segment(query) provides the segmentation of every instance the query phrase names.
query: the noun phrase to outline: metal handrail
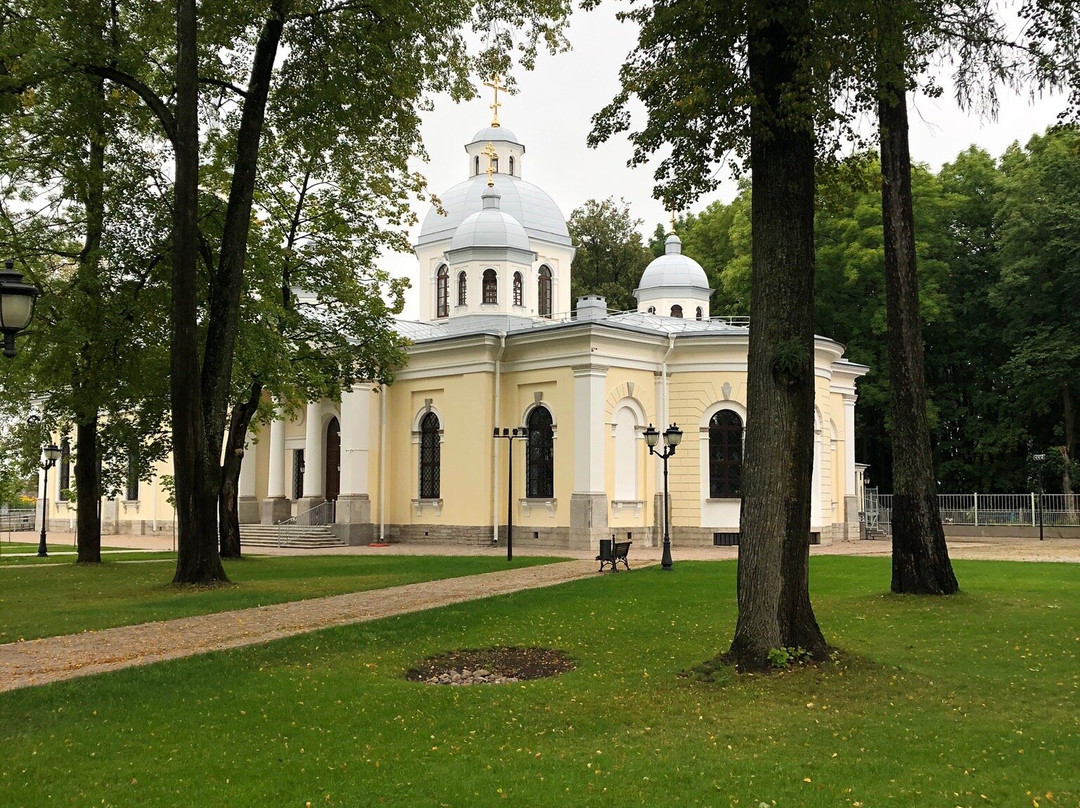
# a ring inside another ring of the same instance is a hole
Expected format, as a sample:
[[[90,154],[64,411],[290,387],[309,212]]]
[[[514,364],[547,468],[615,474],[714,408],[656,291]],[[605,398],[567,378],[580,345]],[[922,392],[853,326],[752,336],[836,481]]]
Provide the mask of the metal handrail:
[[[275,525],[277,546],[282,547],[290,543],[294,537],[286,538],[284,528],[302,526],[325,526],[334,524],[335,512],[335,501],[326,501],[289,519],[281,521]]]

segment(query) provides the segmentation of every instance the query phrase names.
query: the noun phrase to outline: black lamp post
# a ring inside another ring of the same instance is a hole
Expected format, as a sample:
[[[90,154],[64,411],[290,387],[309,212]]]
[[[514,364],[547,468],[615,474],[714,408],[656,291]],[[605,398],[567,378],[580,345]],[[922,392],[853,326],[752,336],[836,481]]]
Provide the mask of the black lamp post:
[[[665,445],[660,453],[654,450],[659,441],[660,433],[650,424],[644,433],[650,454],[654,454],[660,457],[663,463],[664,490],[663,505],[663,525],[664,535],[663,540],[662,569],[670,571],[673,565],[671,556],[668,513],[669,494],[668,489],[668,458],[674,455],[684,433],[673,422],[664,432]]]
[[[54,466],[61,455],[61,449],[51,442],[43,450],[41,467],[44,471],[44,478],[42,502],[42,522],[38,552],[39,558],[48,556],[46,543],[47,531],[48,480],[48,471]]]
[[[1038,511],[1039,535],[1040,542],[1044,540],[1043,505],[1044,494],[1043,483],[1043,465],[1047,457],[1046,453],[1041,453],[1031,456],[1037,465],[1038,482],[1039,488]]]
[[[33,315],[35,301],[40,292],[35,286],[22,282],[22,274],[14,271],[13,261],[9,259],[5,263],[5,268],[0,273],[0,333],[2,333],[4,356],[11,358],[16,355],[15,336],[28,327]]]
[[[528,432],[528,427],[504,428],[500,429],[496,427],[493,431],[493,439],[503,438],[508,440],[508,479],[507,512],[507,560],[512,562],[513,554],[513,529],[512,508],[513,486],[513,440],[527,438]]]

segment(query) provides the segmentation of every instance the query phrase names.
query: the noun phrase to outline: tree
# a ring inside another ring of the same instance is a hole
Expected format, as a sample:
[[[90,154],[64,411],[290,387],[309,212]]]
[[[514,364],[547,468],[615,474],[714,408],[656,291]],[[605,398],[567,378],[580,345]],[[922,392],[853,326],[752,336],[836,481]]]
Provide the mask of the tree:
[[[142,473],[168,449],[161,430],[162,307],[166,286],[156,269],[164,249],[157,215],[160,167],[145,158],[145,116],[131,116],[129,99],[105,93],[100,77],[42,68],[53,43],[61,42],[85,55],[101,47],[103,27],[98,3],[72,2],[62,25],[48,26],[31,12],[9,17],[6,4],[2,16],[18,23],[0,30],[0,50],[13,67],[0,77],[0,96],[19,99],[0,125],[5,146],[0,157],[0,239],[49,293],[40,301],[32,341],[5,380],[5,392],[22,400],[37,399],[49,427],[66,434],[72,426],[77,437],[76,480],[79,563],[100,562],[100,522],[98,504],[102,491],[119,488],[133,457],[136,472]]]
[[[727,659],[745,668],[766,668],[769,649],[799,646],[818,659],[829,650],[811,609],[808,586],[808,563],[813,410],[813,319],[812,312],[815,131],[829,116],[830,103],[820,103],[815,78],[828,72],[804,46],[814,28],[809,2],[789,0],[723,8],[686,0],[630,10],[622,15],[640,25],[638,45],[621,71],[622,92],[595,118],[590,141],[593,145],[630,126],[628,104],[631,93],[641,100],[649,114],[644,128],[630,135],[638,164],[663,146],[671,147],[654,174],[667,205],[678,208],[716,183],[713,166],[730,154],[747,155],[753,188],[751,220],[754,237],[752,268],[747,422],[738,582],[738,621]]]
[[[572,298],[576,301],[579,296],[590,294],[605,296],[609,308],[619,311],[635,310],[637,305],[634,293],[645,269],[654,256],[645,246],[638,230],[643,221],[633,219],[626,201],[618,203],[611,197],[602,201],[589,200],[571,213],[568,224],[571,239],[576,246],[572,269]]]
[[[1077,509],[1073,494],[1073,479],[1078,470],[1076,413],[1078,390],[1077,369],[1080,365],[1080,260],[1075,249],[1080,240],[1080,225],[1074,212],[1080,202],[1080,133],[1073,127],[1061,127],[1031,139],[1024,150],[1014,145],[1003,159],[1003,179],[999,213],[1001,273],[990,292],[990,299],[1001,314],[1011,353],[1003,369],[1023,408],[1026,429],[1036,447],[1055,447],[1054,465],[1071,511]]]
[[[467,3],[460,0],[432,7],[394,1],[375,11],[365,6],[321,0],[272,0],[267,4],[204,2],[197,9],[185,0],[176,6],[176,39],[170,48],[159,37],[172,11],[164,4],[149,4],[117,13],[115,7],[101,9],[110,27],[109,48],[93,55],[59,45],[49,66],[28,78],[29,86],[46,74],[84,72],[134,92],[154,114],[173,149],[176,162],[172,348],[173,422],[179,538],[176,582],[207,583],[224,577],[217,550],[216,504],[221,478],[220,458],[229,400],[255,188],[268,118],[279,122],[279,136],[300,143],[313,131],[347,149],[351,141],[380,131],[384,139],[383,160],[403,174],[409,156],[420,155],[418,106],[425,92],[447,91],[459,98],[472,94],[469,75],[505,73],[515,49],[530,67],[540,41],[552,49],[562,45],[561,29],[570,6],[563,0]],[[230,156],[229,187],[219,243],[210,246],[198,238],[199,113],[211,124],[202,141]],[[198,252],[209,265],[207,307],[200,311],[195,287]],[[491,34],[480,54],[470,52],[463,28]],[[64,18],[66,7],[52,10]]]

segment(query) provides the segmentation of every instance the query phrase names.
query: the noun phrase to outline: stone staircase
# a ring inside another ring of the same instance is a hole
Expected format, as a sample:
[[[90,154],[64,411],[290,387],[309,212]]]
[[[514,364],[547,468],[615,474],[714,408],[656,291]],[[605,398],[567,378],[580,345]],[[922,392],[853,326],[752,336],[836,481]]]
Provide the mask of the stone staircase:
[[[336,537],[330,525],[304,525],[286,524],[278,525],[244,524],[240,526],[241,544],[243,548],[270,547],[278,547],[302,550],[333,548],[346,546],[346,542]]]

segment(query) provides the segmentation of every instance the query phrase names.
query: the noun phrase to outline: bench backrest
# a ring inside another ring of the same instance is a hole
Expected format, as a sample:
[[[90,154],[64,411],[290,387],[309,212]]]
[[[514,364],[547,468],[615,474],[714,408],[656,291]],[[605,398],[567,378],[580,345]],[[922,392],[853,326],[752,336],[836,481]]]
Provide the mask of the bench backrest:
[[[628,553],[632,541],[626,541],[624,542],[618,542],[614,544],[613,551],[613,557],[618,558],[625,557]]]

